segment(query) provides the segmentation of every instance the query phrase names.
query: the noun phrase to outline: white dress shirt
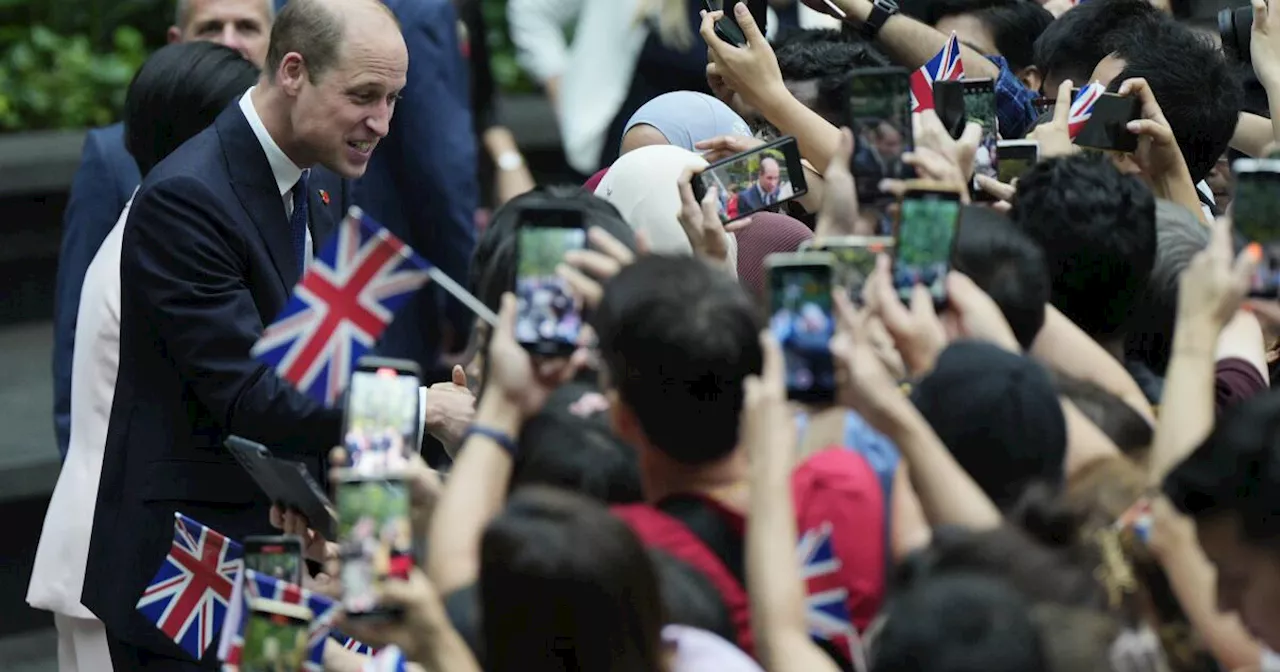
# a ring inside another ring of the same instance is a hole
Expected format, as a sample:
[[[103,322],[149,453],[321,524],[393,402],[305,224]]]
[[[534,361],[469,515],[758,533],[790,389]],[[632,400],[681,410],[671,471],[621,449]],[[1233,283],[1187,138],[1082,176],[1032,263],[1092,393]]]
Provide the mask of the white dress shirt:
[[[254,106],[251,96],[256,87],[252,87],[240,98],[239,105],[268,160],[285,208],[286,219],[291,218],[293,211],[293,189],[302,175],[304,169],[299,167],[287,156],[270,135]],[[308,224],[305,236],[305,261],[309,265],[313,257],[312,235]]]
[[[108,426],[118,371],[120,327],[120,267],[122,236],[132,202],[131,198],[89,265],[85,276],[78,313],[74,343],[71,388],[71,421],[68,453],[60,473],[47,511],[28,590],[27,601],[33,607],[83,619],[96,619],[93,613],[80,603]]]

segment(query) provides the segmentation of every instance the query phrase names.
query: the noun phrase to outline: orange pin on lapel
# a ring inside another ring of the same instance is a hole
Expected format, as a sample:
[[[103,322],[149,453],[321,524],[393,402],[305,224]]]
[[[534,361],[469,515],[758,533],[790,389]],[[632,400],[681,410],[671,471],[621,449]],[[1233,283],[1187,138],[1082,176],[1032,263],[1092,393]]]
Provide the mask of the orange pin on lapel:
[[[321,188],[318,192],[323,204],[327,207],[330,203],[330,197],[328,192]]]

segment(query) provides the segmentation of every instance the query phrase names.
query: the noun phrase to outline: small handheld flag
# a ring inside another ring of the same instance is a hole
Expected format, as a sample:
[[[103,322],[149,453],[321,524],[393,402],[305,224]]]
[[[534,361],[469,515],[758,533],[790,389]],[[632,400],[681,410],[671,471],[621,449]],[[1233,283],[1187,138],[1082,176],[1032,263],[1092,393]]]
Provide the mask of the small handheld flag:
[[[363,655],[372,656],[376,654],[377,650],[371,646],[349,637],[335,630],[330,632],[330,637],[339,643],[345,649],[350,650]]]
[[[934,81],[952,81],[964,79],[964,71],[959,41],[956,33],[952,32],[950,37],[940,52],[924,65],[910,75],[910,89],[912,96],[912,112],[917,113],[934,109],[933,86]]]
[[[159,570],[145,590],[136,607],[147,619],[194,658],[198,661],[221,631],[242,565],[243,549],[239,544],[179,513],[175,517],[173,542]]]
[[[841,566],[840,559],[836,556],[832,542],[832,525],[828,522],[817,528],[807,530],[802,536],[797,547],[797,559],[800,565],[802,578],[806,583],[806,619],[811,637],[829,642],[845,655],[859,672],[864,672],[868,669],[860,637],[853,623],[848,605],[848,590],[842,585],[839,570]]]
[[[218,651],[219,657],[224,663],[224,672],[238,670],[244,654],[246,627],[248,623],[251,601],[260,598],[306,607],[313,614],[307,632],[308,656],[301,669],[307,672],[320,672],[323,668],[324,645],[332,623],[338,612],[338,606],[335,601],[274,577],[247,569],[238,583],[235,600],[229,613]]]
[[[1068,134],[1073,140],[1077,137],[1092,115],[1094,106],[1101,97],[1105,91],[1105,87],[1099,82],[1095,81],[1077,92],[1071,103],[1068,120]]]

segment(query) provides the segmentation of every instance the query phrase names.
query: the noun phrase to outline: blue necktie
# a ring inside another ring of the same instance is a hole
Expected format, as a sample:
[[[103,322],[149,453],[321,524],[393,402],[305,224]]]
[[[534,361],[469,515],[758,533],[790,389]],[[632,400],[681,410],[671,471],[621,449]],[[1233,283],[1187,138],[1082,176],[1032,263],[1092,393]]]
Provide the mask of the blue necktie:
[[[308,188],[309,170],[304,170],[300,178],[292,189],[293,201],[293,208],[290,220],[293,244],[297,266],[300,277],[305,269],[306,255],[306,240],[308,217]]]

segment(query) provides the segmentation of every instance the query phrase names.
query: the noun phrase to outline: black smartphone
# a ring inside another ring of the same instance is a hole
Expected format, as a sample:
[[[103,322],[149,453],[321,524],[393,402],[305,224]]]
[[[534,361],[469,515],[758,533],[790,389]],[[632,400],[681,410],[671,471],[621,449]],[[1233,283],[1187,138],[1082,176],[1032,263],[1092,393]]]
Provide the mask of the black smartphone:
[[[1075,145],[1094,149],[1123,152],[1135,152],[1138,146],[1138,136],[1127,129],[1127,122],[1141,118],[1141,101],[1135,97],[1124,97],[1113,93],[1103,92],[1093,106],[1091,115],[1086,121],[1074,140]],[[1080,89],[1073,89],[1072,96],[1073,102],[1079,93]]]
[[[313,617],[312,611],[303,605],[262,598],[253,598],[246,605],[246,618],[243,635],[244,640],[238,667],[239,672],[277,672],[285,670],[301,670],[310,653],[310,623]]]
[[[556,268],[563,260],[566,252],[586,248],[586,234],[583,211],[579,209],[529,206],[521,209],[518,215],[517,252],[517,270],[514,289],[518,302],[516,340],[533,354],[544,356],[567,356],[576,349],[583,322],[583,310],[580,302],[571,291],[567,283],[556,274]]]
[[[405,468],[411,452],[418,452],[421,443],[420,431],[421,427],[419,396],[421,377],[419,366],[414,361],[365,356],[358,361],[347,389],[344,425],[344,444],[348,454],[347,466],[359,474],[380,475]]]
[[[913,171],[901,161],[901,155],[913,149],[910,79],[909,70],[897,67],[854,69],[846,89],[846,124],[855,136],[855,148],[850,167],[863,216],[876,221],[876,234],[889,235],[892,231],[891,207],[894,203],[893,196],[880,191],[879,184],[883,179],[905,179],[913,176]]]
[[[714,23],[714,31],[719,38],[738,47],[743,47],[747,45],[746,37],[736,20],[733,7],[739,0],[731,0],[727,3],[723,0],[704,0],[704,7],[709,11],[724,11],[724,16]],[[741,0],[746,2],[748,8],[762,34],[767,34],[768,12],[767,0]]]
[[[1235,189],[1232,204],[1234,226],[1241,236],[1259,245],[1263,253],[1251,283],[1249,295],[1256,298],[1280,299],[1280,159],[1241,159],[1234,162],[1232,167],[1235,178]]]
[[[801,252],[769,255],[766,259],[766,267],[770,314],[770,330],[783,350],[788,398],[807,403],[824,403],[834,400],[836,389],[835,373],[829,343],[835,331],[835,319],[831,297],[836,259],[827,252]]]
[[[895,289],[903,302],[909,304],[916,284],[922,284],[928,289],[936,307],[941,308],[947,303],[946,278],[950,270],[954,244],[959,227],[961,206],[960,193],[943,185],[916,182],[904,194],[900,205],[893,259],[893,280]]]
[[[833,285],[846,289],[852,302],[856,305],[862,305],[862,294],[866,281],[875,270],[877,256],[891,251],[894,245],[893,237],[869,236],[842,236],[807,241],[801,245],[800,251],[817,251],[830,253],[835,261]]]
[[[245,538],[243,542],[245,568],[301,587],[304,568],[302,538],[291,535],[280,536],[250,536]]]
[[[379,604],[376,596],[378,587],[389,578],[407,579],[411,569],[421,558],[420,540],[415,539],[411,522],[408,486],[402,478],[373,478],[357,476],[343,476],[335,483],[338,515],[338,537],[343,608],[352,618],[396,619],[403,615],[401,609]]]
[[[1003,140],[998,143],[997,153],[1000,158],[997,173],[997,179],[1001,182],[1008,184],[1026,174],[1039,160],[1039,143],[1034,140]]]
[[[965,89],[963,80],[940,80],[932,83],[934,110],[951,137],[958,140],[963,132],[966,120],[965,95]]]
[[[999,135],[995,88],[993,80],[984,78],[962,80],[963,96],[966,122],[978,123],[982,129],[982,136],[974,160],[974,173],[996,178],[998,173],[998,145]]]
[[[807,193],[807,183],[797,142],[794,137],[786,136],[773,142],[725,159],[711,165],[695,176],[692,182],[695,197],[700,201],[713,185],[719,190],[719,215],[722,222],[726,223],[781,204]]]

